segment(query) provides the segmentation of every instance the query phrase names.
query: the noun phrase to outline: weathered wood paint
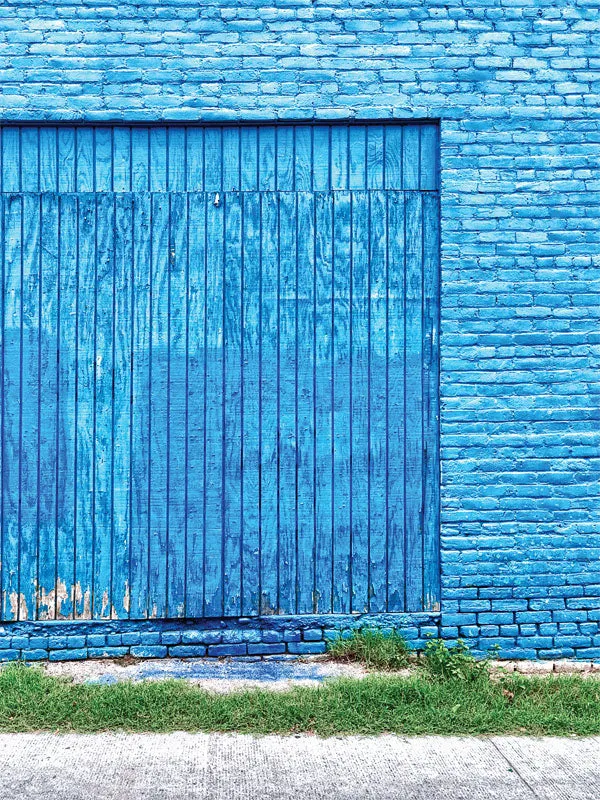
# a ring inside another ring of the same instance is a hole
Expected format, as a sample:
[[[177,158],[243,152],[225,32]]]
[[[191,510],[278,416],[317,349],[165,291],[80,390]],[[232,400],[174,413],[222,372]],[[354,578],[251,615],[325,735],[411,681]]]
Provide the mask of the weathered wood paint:
[[[434,610],[439,600],[438,472],[439,207],[435,126],[306,125],[227,128],[4,128],[2,139],[1,467],[1,619],[127,619]]]

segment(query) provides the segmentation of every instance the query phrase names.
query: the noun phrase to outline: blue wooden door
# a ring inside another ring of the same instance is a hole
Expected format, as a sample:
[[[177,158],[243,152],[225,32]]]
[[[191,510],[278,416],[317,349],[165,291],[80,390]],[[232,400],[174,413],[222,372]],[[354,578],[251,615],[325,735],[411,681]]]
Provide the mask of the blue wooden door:
[[[435,607],[439,594],[438,493],[438,381],[439,213],[437,188],[429,185],[436,161],[431,126],[393,127],[369,150],[369,132],[353,147],[354,128],[345,127],[345,157],[336,158],[338,127],[321,126],[327,133],[327,158],[321,157],[320,128],[277,129],[273,149],[261,149],[258,129],[222,129],[215,145],[211,128],[203,131],[203,154],[214,145],[220,173],[210,189],[212,160],[202,160],[203,191],[148,184],[132,192],[133,165],[121,191],[115,191],[116,150],[112,156],[110,185],[95,191],[81,191],[76,173],[65,188],[17,185],[2,193],[2,438],[1,616],[5,619],[203,617],[352,612],[418,611]],[[232,167],[222,148],[235,130],[239,159]],[[278,175],[290,146],[291,184],[281,190]],[[255,135],[254,161],[239,157],[241,141]],[[310,157],[298,161],[305,129],[311,133]],[[189,132],[179,154],[191,154]]]

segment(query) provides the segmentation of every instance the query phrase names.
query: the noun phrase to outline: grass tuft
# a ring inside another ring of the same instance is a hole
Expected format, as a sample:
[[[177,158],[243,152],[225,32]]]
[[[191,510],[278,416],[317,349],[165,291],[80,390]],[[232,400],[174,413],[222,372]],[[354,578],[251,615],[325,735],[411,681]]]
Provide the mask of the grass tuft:
[[[600,681],[573,676],[531,677],[512,675],[494,680],[431,679],[423,670],[406,678],[390,675],[371,675],[361,680],[343,679],[328,682],[318,688],[297,687],[283,693],[253,690],[223,695],[212,694],[182,681],[172,681],[87,685],[47,676],[39,669],[13,663],[0,671],[0,731],[21,732],[40,730],[90,732],[111,730],[138,732],[203,731],[239,732],[256,734],[310,732],[323,736],[346,734],[471,734],[600,735]]]
[[[357,662],[363,664],[368,668],[384,671],[391,671],[404,668],[409,665],[410,650],[404,638],[395,630],[389,631],[373,630],[364,628],[352,631],[351,635],[346,637],[340,636],[329,643],[328,654],[332,660],[346,662]]]

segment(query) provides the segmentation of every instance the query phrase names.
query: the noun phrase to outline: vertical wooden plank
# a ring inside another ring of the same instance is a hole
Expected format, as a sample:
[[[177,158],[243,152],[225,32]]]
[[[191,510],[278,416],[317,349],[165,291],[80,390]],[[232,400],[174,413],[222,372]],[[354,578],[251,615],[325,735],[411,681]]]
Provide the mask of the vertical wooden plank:
[[[315,259],[316,281],[316,315],[315,319],[316,339],[315,435],[316,439],[316,461],[315,465],[316,481],[316,565],[314,613],[327,613],[332,611],[333,571],[333,480],[332,399],[333,353],[332,330],[333,324],[332,245],[333,239],[332,220],[333,204],[331,194],[318,194],[315,199],[316,207],[316,254]]]
[[[219,617],[223,612],[223,567],[222,558],[223,528],[223,311],[224,296],[223,275],[224,245],[224,226],[223,203],[216,204],[210,195],[207,201],[206,349],[205,379],[206,383],[205,458],[205,561],[204,565],[205,583],[204,616]]]
[[[22,353],[23,295],[22,289],[23,249],[23,199],[19,194],[7,197],[5,211],[4,308],[4,361],[2,394],[4,403],[3,426],[3,441],[4,471],[2,485],[3,533],[3,600],[4,620],[16,620],[26,616],[22,598],[19,592],[19,566],[21,517],[20,496],[21,482],[20,478],[22,451],[21,437],[22,371]]]
[[[204,575],[204,494],[205,462],[205,420],[206,398],[205,384],[206,288],[206,196],[202,194],[191,194],[189,198],[187,295],[188,299],[187,332],[187,466],[186,474],[187,528],[186,611],[188,617],[203,617]]]
[[[276,155],[277,169],[276,184],[279,191],[294,191],[294,130],[292,126],[281,126],[276,129]]]
[[[279,195],[280,220],[279,331],[278,375],[279,395],[279,442],[278,447],[279,481],[279,591],[278,608],[281,613],[295,614],[297,605],[296,586],[296,508],[297,486],[296,464],[297,452],[296,407],[297,364],[296,343],[297,280],[296,269],[297,235],[296,231],[297,215],[296,195],[286,192]]]
[[[168,167],[168,191],[179,192],[185,191],[186,171],[186,129],[182,127],[172,126],[167,129]]]
[[[76,161],[77,165],[76,184],[76,192],[94,192],[94,128],[86,127],[76,129]]]
[[[330,149],[331,131],[331,126],[327,125],[318,125],[313,127],[313,183],[312,187],[314,191],[321,192],[329,191],[331,187],[331,153]]]
[[[58,192],[71,192],[75,191],[76,183],[76,159],[75,136],[75,129],[71,127],[59,127],[58,132]]]
[[[187,302],[186,282],[188,257],[187,246],[187,196],[181,193],[172,193],[170,199],[169,291],[169,344],[168,389],[168,526],[167,550],[168,562],[167,587],[167,613],[169,617],[181,617],[185,615],[187,542],[186,486],[187,463],[186,452],[186,411],[187,397],[186,374],[186,336]]]
[[[222,178],[222,128],[210,127],[204,130],[204,173],[205,191],[210,192],[221,192],[223,187]]]
[[[39,487],[38,471],[39,419],[40,387],[39,382],[40,264],[40,195],[26,195],[23,200],[22,337],[22,376],[20,493],[21,497],[21,521],[19,563],[20,567],[19,593],[21,600],[19,606],[20,618],[34,619],[36,611],[37,555],[37,507]]]
[[[166,192],[168,184],[167,136],[167,129],[164,127],[151,127],[150,132],[150,192]]]
[[[294,179],[295,183],[294,187],[296,191],[310,191],[312,187],[313,140],[313,126],[304,125],[294,127],[295,139],[294,166]]]
[[[259,128],[259,189],[262,191],[274,191],[276,187],[276,131],[274,126],[266,126]]]
[[[25,192],[39,192],[39,127],[29,126],[24,126],[21,131],[21,176],[22,190]]]
[[[242,399],[241,370],[242,355],[241,300],[241,253],[242,249],[241,202],[238,194],[228,193],[224,195],[225,207],[224,318],[224,377],[223,381],[224,401],[223,456],[224,494],[223,534],[224,540],[224,615],[238,617],[241,613],[242,528],[241,519],[242,506],[241,487],[242,425]]]
[[[427,194],[423,196],[423,281],[424,329],[423,364],[424,414],[423,433],[424,437],[423,536],[424,570],[424,609],[437,611],[440,607],[440,553],[439,530],[440,493],[439,430],[439,314],[440,292],[439,235],[439,199],[437,195]]]
[[[113,524],[113,395],[115,297],[114,286],[114,229],[115,198],[112,193],[96,195],[97,219],[95,360],[94,385],[95,389],[94,484],[94,544],[92,608],[94,618],[109,618],[111,614],[111,583]]]
[[[256,615],[259,610],[259,575],[260,569],[259,536],[260,441],[259,437],[260,347],[260,252],[261,241],[260,196],[254,192],[243,195],[243,240],[242,352],[242,447],[243,451],[242,490],[243,501],[242,510],[242,615]]]
[[[239,190],[240,186],[240,132],[238,127],[225,127],[222,135],[223,139],[223,192],[229,192]]]
[[[370,197],[370,285],[369,343],[370,400],[369,407],[370,505],[370,610],[374,612],[385,611],[386,602],[387,532],[386,472],[387,462],[386,376],[387,290],[386,239],[387,222],[385,193],[381,192],[371,192]]]
[[[132,153],[131,128],[123,126],[115,126],[113,130],[113,191],[118,192],[127,192],[131,191]]]
[[[134,192],[148,192],[150,187],[149,182],[150,158],[150,133],[148,128],[144,127],[133,127],[131,130],[131,190]]]
[[[420,188],[423,190],[434,190],[438,188],[438,170],[439,148],[438,138],[439,130],[437,125],[422,125],[420,128]]]
[[[133,369],[131,379],[132,383],[131,430],[132,443],[131,462],[131,510],[130,617],[143,618],[149,615],[148,599],[150,544],[150,430],[151,344],[150,337],[151,315],[152,247],[151,196],[147,194],[136,194],[133,200],[133,305],[132,316],[133,332],[132,349]]]
[[[331,131],[331,187],[335,190],[347,190],[349,185],[348,179],[349,177],[349,126],[345,125],[333,125]]]
[[[37,515],[38,522],[38,618],[43,619],[54,619],[56,614],[56,507],[57,447],[57,327],[59,280],[59,201],[57,195],[47,194],[42,197],[41,220],[41,248],[40,365],[40,396],[41,400],[39,412],[39,476],[40,486]]]
[[[152,198],[151,311],[151,357],[150,390],[150,457],[149,494],[150,511],[149,578],[149,614],[152,618],[165,616],[167,597],[167,530],[168,508],[167,473],[168,380],[169,310],[169,203],[168,196],[156,194]]]
[[[403,125],[388,125],[385,129],[385,188],[389,190],[397,190],[402,189],[402,151]]]
[[[198,126],[191,126],[186,129],[187,133],[186,160],[186,190],[189,192],[200,192],[204,190],[204,129]]]
[[[132,297],[133,253],[133,198],[131,194],[122,193],[115,196],[114,328],[114,355],[113,378],[114,394],[113,425],[113,503],[112,522],[113,528],[111,596],[111,616],[120,619],[129,617],[131,600],[130,568],[131,550],[131,490],[132,474],[131,453],[133,444],[131,427],[132,423],[133,314]]]
[[[387,360],[387,434],[388,448],[387,479],[387,527],[388,533],[387,556],[387,611],[404,611],[405,570],[404,565],[405,542],[404,519],[405,454],[404,450],[405,434],[404,349],[404,319],[405,315],[404,302],[404,195],[400,192],[388,192],[388,277]]]
[[[21,145],[20,128],[16,126],[6,126],[2,128],[2,191],[7,192],[19,192],[21,189]]]
[[[298,228],[296,338],[297,364],[297,534],[298,538],[297,559],[297,613],[313,613],[313,603],[315,559],[315,370],[316,329],[315,324],[315,237],[314,233],[315,207],[314,195],[309,193],[299,193],[297,203],[297,224]]]
[[[243,126],[240,133],[241,137],[241,191],[258,191],[258,134],[259,130],[257,126]]]
[[[403,128],[403,188],[406,190],[415,190],[419,188],[420,143],[420,127],[417,125],[408,125]]]
[[[277,378],[278,374],[278,237],[279,220],[277,195],[269,192],[262,195],[261,335],[261,390],[260,394],[261,430],[261,587],[260,614],[277,614],[278,590],[278,392]]]
[[[96,268],[95,251],[96,229],[96,207],[94,195],[86,194],[80,196],[78,204],[78,255],[76,339],[77,378],[76,425],[76,469],[75,479],[76,501],[75,536],[75,617],[79,619],[91,619],[92,566],[94,531],[93,509],[94,495],[94,396],[95,350],[94,338],[96,310],[95,303]]]
[[[40,158],[39,162],[40,170],[40,184],[39,188],[41,192],[57,191],[57,167],[58,145],[58,133],[56,127],[50,127],[42,126],[39,131],[39,142]]]
[[[349,188],[353,190],[365,190],[367,187],[366,174],[366,144],[367,130],[366,126],[354,126],[350,126],[349,137]]]
[[[381,125],[371,125],[367,127],[367,188],[376,190],[383,189],[384,185],[384,127]]]
[[[94,129],[95,139],[95,190],[98,192],[109,192],[113,191],[113,153],[112,128],[108,127],[98,127]]]
[[[369,363],[369,204],[368,193],[361,191],[352,194],[352,251],[351,280],[352,303],[351,314],[351,418],[352,426],[351,437],[352,459],[351,473],[352,585],[352,612],[368,612],[369,600],[369,541],[370,533],[369,500]]]
[[[351,609],[351,564],[350,467],[351,463],[350,354],[351,330],[350,305],[351,248],[350,223],[351,205],[350,196],[347,192],[341,191],[334,195],[333,302],[333,418],[333,437],[334,453],[333,476],[333,612],[338,613],[348,613]]]
[[[406,428],[405,454],[406,534],[406,611],[417,611],[422,609],[423,597],[423,539],[422,532],[423,466],[423,399],[422,395],[423,343],[423,272],[422,199],[420,193],[409,193],[406,197],[406,279],[405,317],[406,343],[405,361],[406,391],[405,422]]]
[[[59,352],[58,371],[57,459],[56,474],[57,496],[57,553],[56,618],[70,618],[74,612],[75,556],[75,471],[75,404],[77,305],[77,196],[67,195],[60,198],[60,260],[58,318],[58,348]]]

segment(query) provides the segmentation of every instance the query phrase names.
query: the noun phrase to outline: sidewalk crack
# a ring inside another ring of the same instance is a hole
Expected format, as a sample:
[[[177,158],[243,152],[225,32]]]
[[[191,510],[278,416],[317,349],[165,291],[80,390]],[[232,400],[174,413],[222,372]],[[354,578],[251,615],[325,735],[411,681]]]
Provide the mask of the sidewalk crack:
[[[515,764],[513,764],[506,754],[499,748],[496,742],[493,738],[489,739],[495,749],[501,757],[509,766],[512,771],[514,771],[523,784],[528,788],[532,795],[537,800],[544,800],[544,799],[525,778],[521,773]]]

